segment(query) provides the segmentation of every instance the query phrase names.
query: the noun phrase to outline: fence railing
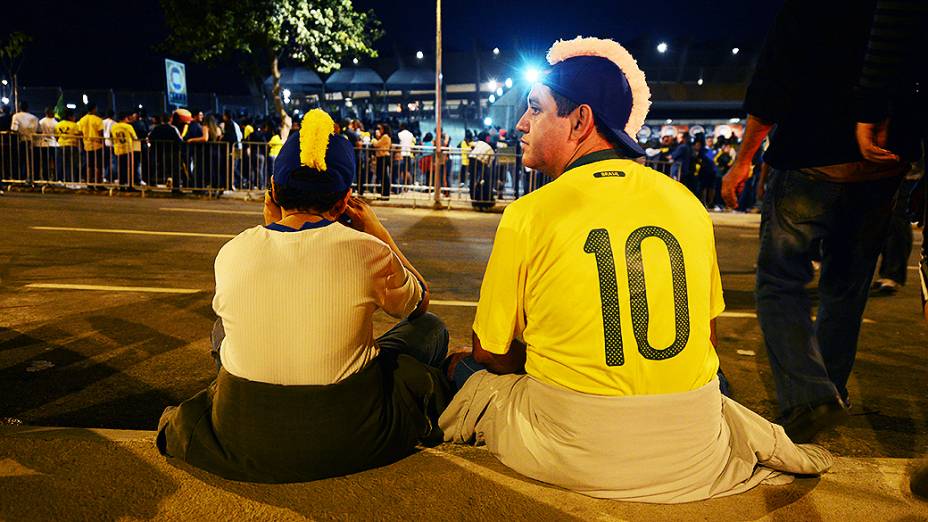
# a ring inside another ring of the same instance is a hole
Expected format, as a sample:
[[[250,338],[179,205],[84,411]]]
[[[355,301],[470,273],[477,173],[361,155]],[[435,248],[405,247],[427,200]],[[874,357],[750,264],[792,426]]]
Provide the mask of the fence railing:
[[[269,188],[277,150],[262,142],[233,143],[220,141],[188,142],[177,140],[136,139],[114,136],[109,139],[61,134],[55,135],[0,133],[0,182],[11,184],[54,185],[72,188],[155,191],[176,191],[216,194],[228,191],[242,191],[256,199]],[[501,200],[514,200],[543,186],[548,180],[541,173],[523,166],[520,155],[504,147],[477,152],[458,148],[444,148],[438,156],[434,147],[424,146],[405,147],[396,145],[383,149],[367,146],[356,148],[357,168],[354,190],[356,194],[375,199],[400,199],[428,205],[434,202],[437,176],[441,203],[450,207],[458,205],[488,210]],[[668,175],[672,174],[672,163],[648,161],[647,165]]]

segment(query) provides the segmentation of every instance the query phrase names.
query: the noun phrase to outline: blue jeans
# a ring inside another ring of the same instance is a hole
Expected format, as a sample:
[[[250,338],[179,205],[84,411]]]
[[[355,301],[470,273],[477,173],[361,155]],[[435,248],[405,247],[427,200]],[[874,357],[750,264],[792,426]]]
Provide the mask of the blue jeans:
[[[781,415],[786,418],[797,407],[815,406],[848,397],[847,382],[854,363],[860,326],[877,257],[884,242],[894,199],[902,177],[860,183],[835,183],[822,180],[800,171],[773,170],[762,208],[761,241],[757,264],[756,295],[757,310],[776,386]],[[815,323],[810,316],[811,301],[804,287],[815,277],[811,260],[820,251],[821,271],[818,288],[820,302]]]
[[[446,357],[449,339],[449,333],[443,322],[435,314],[426,313],[412,320],[407,319],[400,322],[387,332],[375,340],[375,344],[382,350],[395,352],[408,355],[422,363],[440,369]],[[221,366],[220,351],[221,343],[225,336],[221,319],[216,319],[211,335],[211,354],[215,362],[217,373]]]

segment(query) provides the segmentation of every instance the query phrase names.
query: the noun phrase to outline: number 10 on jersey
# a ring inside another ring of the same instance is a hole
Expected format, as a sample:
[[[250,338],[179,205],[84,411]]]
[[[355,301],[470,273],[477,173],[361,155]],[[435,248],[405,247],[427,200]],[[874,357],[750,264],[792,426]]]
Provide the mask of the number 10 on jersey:
[[[645,226],[635,230],[626,240],[626,259],[633,331],[639,353],[648,360],[666,360],[678,355],[688,342],[690,331],[689,312],[685,269],[682,249],[676,238],[668,230],[655,226]],[[663,241],[669,253],[673,290],[675,329],[675,338],[671,345],[662,349],[656,349],[650,343],[648,337],[649,315],[642,252],[642,242],[648,237],[655,237]],[[605,361],[608,366],[623,366],[625,361],[620,319],[620,309],[614,259],[609,233],[605,228],[590,230],[584,246],[584,252],[595,255],[599,281],[605,343]]]

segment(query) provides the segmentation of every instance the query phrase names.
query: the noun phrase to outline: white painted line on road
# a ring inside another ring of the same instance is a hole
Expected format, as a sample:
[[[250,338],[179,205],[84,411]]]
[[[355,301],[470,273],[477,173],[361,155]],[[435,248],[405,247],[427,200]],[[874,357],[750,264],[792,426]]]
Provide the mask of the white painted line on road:
[[[88,290],[99,291],[122,292],[159,293],[184,294],[190,294],[202,292],[198,289],[174,288],[154,287],[139,287],[117,286],[95,285],[71,284],[43,283],[34,283],[25,285],[25,288],[46,289]]]
[[[477,307],[477,302],[464,301],[454,300],[430,300],[429,305],[446,306],[471,307]]]
[[[206,209],[202,209],[178,207],[162,207],[158,209],[162,211],[179,212],[202,213],[223,214],[246,215],[263,215],[263,213],[259,211],[242,211],[226,210]]]
[[[32,226],[31,229],[45,231],[85,232],[98,233],[109,233],[120,234],[143,235],[170,236],[195,237],[226,238],[234,238],[235,234],[219,234],[203,233],[181,232],[117,229],[103,229],[87,228],[65,227],[54,227]]]

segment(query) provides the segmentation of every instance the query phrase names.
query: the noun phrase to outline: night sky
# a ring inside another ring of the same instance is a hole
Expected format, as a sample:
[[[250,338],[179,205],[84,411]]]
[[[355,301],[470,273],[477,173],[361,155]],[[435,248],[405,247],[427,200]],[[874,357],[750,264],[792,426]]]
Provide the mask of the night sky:
[[[531,2],[443,2],[445,50],[470,50],[475,43],[485,49],[500,48],[503,53],[540,59],[553,40],[579,35],[612,37],[620,41],[643,40],[674,40],[715,41],[747,49],[759,47],[782,1],[681,1],[669,0],[642,2],[539,0]],[[75,2],[71,1],[33,0],[0,8],[0,37],[5,38],[12,31],[21,30],[34,36],[19,76],[23,85],[74,88],[109,88],[162,91],[164,53],[154,48],[168,34],[157,0]],[[359,9],[374,9],[386,33],[375,45],[382,54],[434,49],[435,1],[409,0],[395,3],[371,0],[354,0]],[[188,87],[191,92],[214,92],[228,94],[247,94],[247,86],[234,64],[197,65],[181,56],[175,57],[188,63]]]

